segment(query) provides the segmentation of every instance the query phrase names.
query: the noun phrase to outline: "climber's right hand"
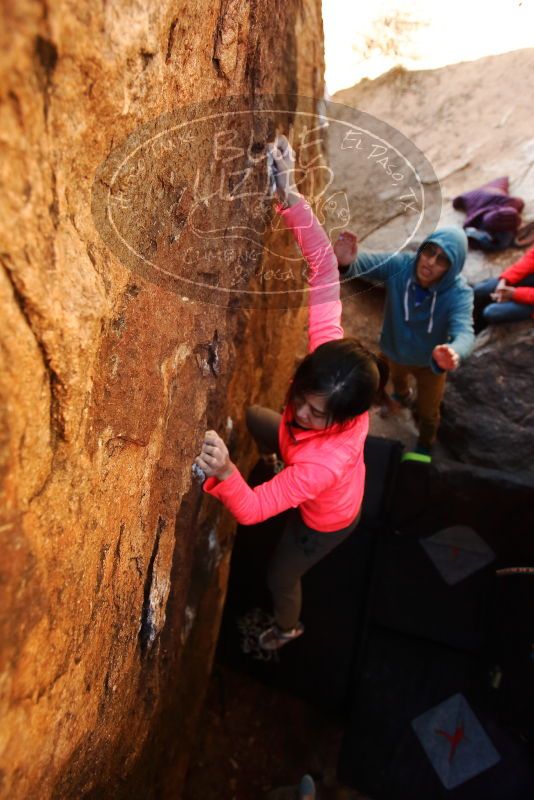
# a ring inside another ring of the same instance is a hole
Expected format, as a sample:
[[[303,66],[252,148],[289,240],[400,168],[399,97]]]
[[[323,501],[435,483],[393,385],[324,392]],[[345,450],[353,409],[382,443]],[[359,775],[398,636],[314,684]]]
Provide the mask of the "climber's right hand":
[[[277,193],[281,202],[291,206],[300,200],[301,196],[297,189],[295,182],[295,154],[289,143],[288,139],[283,135],[278,135],[273,143],[269,143],[267,146],[272,155],[275,165],[274,175],[276,183]]]

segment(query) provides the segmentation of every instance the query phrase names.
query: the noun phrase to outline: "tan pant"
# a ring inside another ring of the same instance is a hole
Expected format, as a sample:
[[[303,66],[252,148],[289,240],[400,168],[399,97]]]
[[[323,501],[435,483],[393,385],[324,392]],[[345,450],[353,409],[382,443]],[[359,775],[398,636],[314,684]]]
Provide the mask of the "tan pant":
[[[446,372],[436,374],[428,367],[422,367],[398,364],[388,359],[391,379],[395,393],[402,396],[407,394],[409,390],[408,376],[412,375],[415,379],[417,388],[417,394],[415,406],[419,429],[419,444],[429,448],[435,441],[440,421],[440,406],[445,386]]]

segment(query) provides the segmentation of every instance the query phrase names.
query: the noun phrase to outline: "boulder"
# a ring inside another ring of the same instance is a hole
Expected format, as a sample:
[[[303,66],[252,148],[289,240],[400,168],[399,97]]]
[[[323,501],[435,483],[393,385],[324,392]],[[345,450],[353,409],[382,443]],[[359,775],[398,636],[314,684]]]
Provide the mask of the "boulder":
[[[521,323],[490,326],[478,335],[474,352],[456,373],[451,373],[448,380],[442,408],[441,438],[460,461],[507,471],[534,473],[534,409],[532,403],[532,387],[534,383],[534,362],[532,355],[534,344],[534,325],[529,321]]]

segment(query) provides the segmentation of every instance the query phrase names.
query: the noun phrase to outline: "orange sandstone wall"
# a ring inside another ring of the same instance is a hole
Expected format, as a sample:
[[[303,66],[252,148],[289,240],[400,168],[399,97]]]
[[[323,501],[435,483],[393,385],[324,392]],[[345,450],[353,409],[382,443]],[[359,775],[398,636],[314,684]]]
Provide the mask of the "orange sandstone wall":
[[[114,2],[4,0],[1,55],[0,299],[2,310],[0,389],[1,562],[0,795],[11,800],[94,797],[150,797],[161,791],[178,797],[211,664],[225,592],[233,529],[232,520],[191,481],[191,464],[207,425],[227,434],[243,469],[250,464],[254,451],[243,430],[243,411],[250,401],[280,406],[296,355],[302,350],[305,315],[298,309],[243,308],[244,304],[205,303],[159,284],[121,259],[101,236],[91,212],[93,184],[100,165],[140,126],[194,102],[280,90],[319,98],[323,91],[322,25],[319,0],[255,1],[118,0]],[[210,169],[212,153],[198,143],[190,155],[201,173]],[[142,206],[132,224],[142,240]],[[172,781],[162,777],[168,760],[174,764]],[[186,163],[173,166],[178,184]],[[225,221],[248,212],[246,202]],[[156,236],[162,257],[173,258]],[[276,257],[264,254],[265,269]]]

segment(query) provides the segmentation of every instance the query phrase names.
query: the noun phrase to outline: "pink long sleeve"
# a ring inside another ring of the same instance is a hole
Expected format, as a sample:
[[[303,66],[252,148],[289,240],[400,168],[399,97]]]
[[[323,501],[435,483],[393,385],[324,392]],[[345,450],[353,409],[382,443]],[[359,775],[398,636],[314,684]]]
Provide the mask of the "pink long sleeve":
[[[209,478],[204,485],[205,491],[220,499],[240,524],[251,525],[272,517],[290,508],[296,508],[303,502],[314,497],[335,483],[337,479],[336,474],[327,467],[321,467],[315,464],[300,464],[296,466],[290,466],[270,480],[252,489],[246,482],[237,468],[226,480],[220,482],[215,478]]]
[[[286,209],[278,208],[279,213],[293,233],[308,265],[310,290],[309,297],[309,317],[308,350],[312,353],[320,344],[344,337],[341,321],[342,306],[340,299],[339,273],[337,261],[330,241],[324,230],[316,218],[310,206],[303,197],[296,205]]]

